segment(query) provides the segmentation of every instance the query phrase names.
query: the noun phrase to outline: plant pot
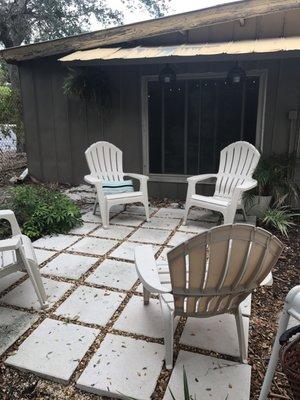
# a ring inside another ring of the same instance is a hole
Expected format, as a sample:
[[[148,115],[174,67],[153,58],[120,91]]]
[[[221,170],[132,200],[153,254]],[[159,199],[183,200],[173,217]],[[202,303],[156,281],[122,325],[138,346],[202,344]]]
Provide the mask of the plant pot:
[[[247,214],[251,216],[255,216],[259,218],[263,216],[269,207],[272,197],[273,196],[253,196],[253,198],[251,202],[251,204],[247,209]]]

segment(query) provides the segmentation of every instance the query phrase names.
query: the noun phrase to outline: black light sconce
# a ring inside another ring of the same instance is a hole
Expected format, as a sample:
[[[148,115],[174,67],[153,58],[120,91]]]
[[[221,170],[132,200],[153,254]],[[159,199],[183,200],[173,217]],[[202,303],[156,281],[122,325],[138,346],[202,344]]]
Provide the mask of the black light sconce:
[[[175,83],[176,81],[176,74],[174,70],[168,65],[170,64],[166,64],[162,69],[159,74],[159,82],[163,85],[171,85]]]
[[[230,83],[235,84],[239,84],[243,82],[246,78],[246,73],[236,62],[236,65],[228,72],[227,77]]]

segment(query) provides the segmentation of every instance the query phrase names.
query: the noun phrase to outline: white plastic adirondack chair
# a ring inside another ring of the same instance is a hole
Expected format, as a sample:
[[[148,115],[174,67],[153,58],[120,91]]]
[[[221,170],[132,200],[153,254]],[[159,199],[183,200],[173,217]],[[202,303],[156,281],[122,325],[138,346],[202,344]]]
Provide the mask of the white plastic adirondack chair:
[[[260,158],[260,154],[256,148],[248,142],[243,141],[239,141],[229,145],[221,151],[220,157],[219,170],[217,174],[206,174],[190,177],[188,179],[188,189],[185,210],[184,223],[186,225],[189,209],[193,206],[220,212],[224,215],[224,224],[229,224],[233,223],[237,209],[242,209],[245,219],[246,216],[242,200],[243,192],[252,189],[258,184],[252,177],[254,171]],[[216,182],[215,191],[213,196],[205,196],[196,194],[196,183],[212,178],[216,178]]]
[[[19,271],[27,272],[42,308],[46,308],[48,305],[46,301],[46,293],[42,282],[34,249],[30,240],[27,236],[21,234],[20,228],[12,210],[0,210],[0,219],[6,220],[10,223],[12,234],[11,238],[0,240],[0,279],[14,272]]]
[[[97,203],[99,203],[101,216],[104,228],[108,228],[109,224],[109,211],[111,207],[116,204],[126,204],[140,202],[144,205],[147,221],[149,221],[149,209],[147,183],[148,177],[140,174],[125,173],[123,172],[122,151],[112,144],[104,141],[100,141],[93,144],[86,150],[85,154],[90,171],[90,175],[86,175],[84,178],[87,183],[95,186],[97,194],[94,209],[95,214]],[[127,176],[136,179],[140,181],[140,187],[139,191],[127,192],[128,193],[105,194],[102,185],[103,182],[120,182],[124,181],[124,176]]]
[[[166,367],[171,370],[173,363],[173,334],[174,328],[173,321],[175,316],[195,317],[204,318],[220,314],[230,313],[235,315],[238,334],[241,361],[246,363],[247,355],[241,307],[240,305],[254,289],[258,287],[268,275],[280,256],[283,246],[277,238],[263,229],[244,224],[235,224],[216,227],[192,238],[176,247],[168,252],[168,267],[169,271],[156,263],[151,246],[140,246],[135,249],[135,256],[136,270],[144,288],[144,304],[149,303],[149,292],[159,293],[164,325],[166,360]]]
[[[279,342],[281,335],[285,332],[287,328],[289,323],[290,317],[293,317],[300,322],[300,284],[291,289],[285,299],[284,307],[283,312],[280,318],[279,323],[277,334],[274,343],[271,356],[259,398],[259,400],[266,400],[268,396],[271,386],[273,378],[275,372],[279,357],[280,349],[280,342]]]

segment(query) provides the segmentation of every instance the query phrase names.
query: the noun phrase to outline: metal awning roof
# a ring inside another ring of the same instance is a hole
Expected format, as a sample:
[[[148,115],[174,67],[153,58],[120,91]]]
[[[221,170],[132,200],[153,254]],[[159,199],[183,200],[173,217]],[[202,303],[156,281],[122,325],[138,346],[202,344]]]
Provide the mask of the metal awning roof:
[[[289,51],[300,51],[300,37],[288,37],[286,38],[273,38],[253,40],[235,41],[212,43],[186,44],[170,46],[144,47],[140,46],[132,48],[123,48],[119,47],[111,48],[97,48],[89,50],[77,51],[59,59],[61,62],[83,61],[102,60],[120,60],[147,59],[169,57],[190,57],[199,56],[220,55],[224,54],[231,55],[258,53],[273,53]]]

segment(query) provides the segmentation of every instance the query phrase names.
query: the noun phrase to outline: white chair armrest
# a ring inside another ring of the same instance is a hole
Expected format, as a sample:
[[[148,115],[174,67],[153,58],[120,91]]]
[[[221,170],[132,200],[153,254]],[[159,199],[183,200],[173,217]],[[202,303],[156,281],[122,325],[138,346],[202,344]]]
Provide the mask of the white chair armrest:
[[[241,185],[239,185],[235,188],[238,190],[243,191],[247,191],[252,189],[257,186],[257,181],[253,179],[248,179]]]
[[[21,235],[21,230],[15,216],[14,212],[11,210],[0,210],[0,219],[4,219],[8,221],[11,227],[12,233],[13,236],[17,235]]]
[[[16,237],[13,237],[8,239],[0,240],[0,251],[8,251],[15,250],[20,248],[22,244],[20,235]]]
[[[188,183],[197,183],[197,182],[213,178],[217,178],[217,174],[202,174],[200,175],[194,176],[187,178]]]
[[[139,180],[140,184],[140,190],[145,193],[147,190],[147,182],[149,178],[148,176],[140,174],[130,173],[124,173],[124,175],[135,179]]]
[[[86,182],[92,185],[99,184],[102,186],[100,179],[92,175],[88,175],[84,176],[85,183]]]
[[[156,293],[170,293],[170,291],[165,289],[162,285],[160,281],[156,262],[154,256],[153,249],[151,245],[144,245],[136,248],[135,251],[135,264],[137,273],[140,280],[143,285],[149,292]]]
[[[140,174],[130,173],[124,173],[124,175],[138,180],[141,182],[142,181],[146,181],[150,178],[148,176]]]

